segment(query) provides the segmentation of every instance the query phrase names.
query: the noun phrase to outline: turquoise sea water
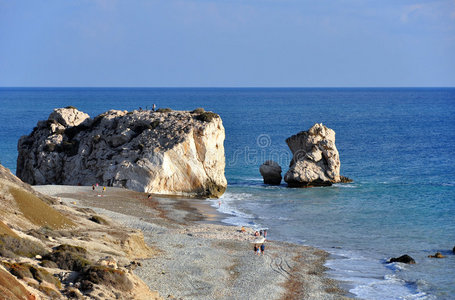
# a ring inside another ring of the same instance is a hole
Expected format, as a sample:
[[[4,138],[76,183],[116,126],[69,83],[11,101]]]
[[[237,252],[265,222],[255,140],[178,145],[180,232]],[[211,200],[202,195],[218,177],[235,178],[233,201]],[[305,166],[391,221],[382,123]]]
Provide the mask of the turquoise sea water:
[[[455,89],[126,89],[90,89],[86,88],[50,89],[11,89],[1,88],[0,93],[0,162],[15,172],[17,141],[21,135],[29,134],[38,121],[47,118],[53,108],[71,105],[94,116],[110,109],[130,110],[153,106],[185,110],[201,107],[221,114],[226,131],[226,175],[229,185],[226,194],[222,197],[220,210],[230,215],[226,222],[261,227],[269,227],[269,237],[322,247],[333,255],[328,264],[330,275],[345,282],[344,286],[358,297],[368,299],[455,299],[455,256],[450,253],[455,244]],[[290,189],[285,186],[271,187],[263,185],[258,169],[263,160],[273,159],[279,162],[285,172],[292,156],[284,140],[291,135],[310,128],[316,121],[336,130],[336,142],[341,158],[341,174],[354,179],[353,183],[321,188],[301,189]],[[406,253],[417,259],[417,265],[404,266],[384,263],[387,258]],[[439,251],[448,257],[437,260],[426,257]],[[217,199],[211,205],[218,206]]]

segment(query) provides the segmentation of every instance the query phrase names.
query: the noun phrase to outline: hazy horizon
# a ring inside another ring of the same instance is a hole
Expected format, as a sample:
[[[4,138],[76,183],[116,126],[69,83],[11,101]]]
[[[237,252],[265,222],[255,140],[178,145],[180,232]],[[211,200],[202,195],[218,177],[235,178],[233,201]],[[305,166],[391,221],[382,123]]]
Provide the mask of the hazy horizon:
[[[137,0],[131,1],[119,0],[67,1],[51,0],[44,2],[25,0],[12,1],[0,0],[0,87],[234,87],[284,87],[320,88],[341,87],[455,87],[455,0],[387,1],[382,2],[350,0],[340,2],[299,0],[234,0],[230,1],[212,0]]]

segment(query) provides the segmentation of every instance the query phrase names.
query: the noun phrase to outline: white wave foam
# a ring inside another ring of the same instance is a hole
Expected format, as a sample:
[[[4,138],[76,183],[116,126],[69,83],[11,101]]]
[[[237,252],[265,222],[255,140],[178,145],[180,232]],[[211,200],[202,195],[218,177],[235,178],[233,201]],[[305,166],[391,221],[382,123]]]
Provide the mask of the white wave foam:
[[[291,218],[279,216],[260,216],[257,218],[264,220],[273,220],[288,221],[292,221],[293,219]]]
[[[225,201],[234,200],[243,200],[253,198],[254,195],[249,193],[234,193],[226,192],[218,199],[223,200],[227,200]]]
[[[250,200],[254,198],[254,195],[249,193],[226,193],[218,199],[208,200],[211,202],[211,206],[217,208],[218,211],[222,213],[231,216],[224,219],[223,222],[233,225],[238,226],[246,226],[254,228],[260,228],[260,224],[255,223],[254,221],[257,217],[251,214],[240,211],[236,209],[234,203],[240,201]]]
[[[258,181],[262,182],[263,180],[262,178],[258,177],[252,177],[250,178],[242,178],[242,180],[249,181]]]
[[[341,188],[358,188],[358,185],[354,184],[335,184],[332,186],[336,187]]]
[[[382,260],[369,257],[355,251],[349,251],[342,249],[326,249],[334,256],[326,262],[326,266],[330,269],[327,273],[334,278],[348,283],[352,287],[349,291],[361,299],[431,299],[427,294],[418,291],[418,283],[407,282],[397,277],[396,273],[401,271],[403,267],[401,264],[384,264]]]

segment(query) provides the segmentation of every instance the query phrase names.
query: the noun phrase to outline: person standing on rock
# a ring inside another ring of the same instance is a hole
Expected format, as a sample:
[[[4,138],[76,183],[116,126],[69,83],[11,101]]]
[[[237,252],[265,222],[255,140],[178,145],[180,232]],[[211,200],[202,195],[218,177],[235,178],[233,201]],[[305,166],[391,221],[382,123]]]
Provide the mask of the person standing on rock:
[[[152,110],[153,111],[155,111],[156,107],[155,103],[154,105],[153,103]]]

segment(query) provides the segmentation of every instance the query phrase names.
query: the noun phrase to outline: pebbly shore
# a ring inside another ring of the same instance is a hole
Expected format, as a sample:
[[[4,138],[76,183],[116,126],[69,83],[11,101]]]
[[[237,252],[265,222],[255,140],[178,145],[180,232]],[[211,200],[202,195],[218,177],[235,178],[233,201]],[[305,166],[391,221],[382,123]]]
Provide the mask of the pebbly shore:
[[[33,187],[38,191],[46,195],[58,197],[69,206],[88,207],[107,218],[128,227],[141,230],[148,245],[155,250],[155,256],[141,261],[141,266],[134,271],[152,290],[157,290],[162,298],[181,299],[346,299],[348,294],[339,287],[339,283],[326,277],[324,264],[328,256],[326,252],[316,248],[269,240],[265,241],[266,249],[263,255],[256,255],[253,251],[253,229],[248,228],[243,233],[239,227],[223,225],[220,221],[222,216],[204,200],[173,197],[150,196],[146,194],[118,188],[108,188],[104,192],[100,186],[93,191],[91,187],[46,185]]]

